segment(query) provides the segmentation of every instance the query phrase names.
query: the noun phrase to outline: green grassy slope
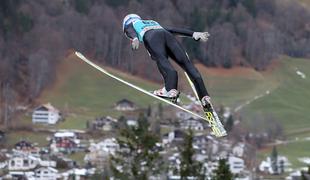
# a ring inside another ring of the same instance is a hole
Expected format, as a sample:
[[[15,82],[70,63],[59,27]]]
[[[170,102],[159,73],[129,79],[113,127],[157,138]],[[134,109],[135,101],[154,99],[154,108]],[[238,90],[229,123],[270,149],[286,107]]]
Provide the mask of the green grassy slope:
[[[281,61],[279,66],[270,74],[266,74],[267,79],[275,78],[279,80],[279,85],[268,95],[255,101],[245,108],[244,112],[249,120],[250,121],[256,116],[260,116],[264,115],[269,114],[274,117],[277,121],[281,123],[288,134],[295,132],[299,130],[304,130],[308,127],[310,131],[310,116],[308,113],[310,106],[310,90],[310,61],[303,59],[294,59],[286,57]],[[305,80],[295,73],[297,69],[302,72],[306,74]]]
[[[116,81],[102,74],[93,68],[79,60],[74,56],[70,56],[61,64],[57,71],[57,82],[51,87],[44,91],[37,103],[43,103],[50,102],[68,115],[65,122],[57,124],[59,128],[76,128],[81,129],[85,127],[85,122],[99,116],[108,115],[117,117],[121,114],[113,109],[115,103],[124,98],[132,101],[136,103],[138,107],[143,107],[154,102],[154,99],[143,94]],[[160,87],[157,84],[125,74],[115,70],[109,69],[109,71],[135,84],[147,89],[154,89]]]
[[[286,130],[290,130],[295,131],[310,125],[310,121],[306,114],[308,106],[310,108],[310,101],[305,97],[310,97],[309,94],[310,83],[309,78],[302,79],[296,73],[296,68],[309,75],[310,61],[299,59],[284,58],[283,60],[274,65],[273,70],[269,70],[265,72],[260,72],[247,68],[235,68],[230,70],[206,68],[198,64],[197,66],[204,78],[215,105],[226,105],[235,108],[258,95],[264,94],[268,90],[272,93],[252,102],[250,105],[244,107],[242,111],[249,123],[253,118],[262,114],[271,114],[283,124]],[[39,103],[50,102],[63,111],[68,112],[68,119],[74,119],[74,125],[69,121],[62,123],[60,127],[65,128],[74,127],[83,128],[85,119],[90,119],[95,116],[106,115],[118,116],[119,112],[113,110],[114,103],[120,99],[124,98],[134,101],[138,106],[143,107],[154,102],[154,99],[145,95],[114,80],[96,71],[73,56],[69,56],[57,70],[58,79],[55,85],[44,92],[39,100]],[[150,90],[160,87],[160,85],[108,68],[109,71],[133,83]],[[191,91],[182,73],[180,73],[180,89],[187,92]]]
[[[204,75],[204,79],[215,105],[223,105],[235,108],[246,101],[251,99],[255,96],[265,92],[267,90],[271,90],[277,87],[278,83],[276,79],[270,77],[267,79],[264,74],[261,73],[249,68],[242,68],[240,67],[228,70],[226,69],[222,69],[206,68],[198,64],[199,71]]]

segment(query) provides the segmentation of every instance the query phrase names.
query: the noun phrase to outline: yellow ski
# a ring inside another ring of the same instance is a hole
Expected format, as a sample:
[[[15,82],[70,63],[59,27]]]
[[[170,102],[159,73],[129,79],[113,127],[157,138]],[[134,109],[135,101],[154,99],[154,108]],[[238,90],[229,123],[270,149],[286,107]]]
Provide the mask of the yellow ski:
[[[227,135],[227,133],[218,117],[217,113],[214,111],[212,112],[208,111],[204,111],[206,118],[209,123],[209,125],[211,128],[213,134],[217,137],[222,137]],[[198,101],[199,99],[199,98],[196,90],[193,83],[189,77],[186,72],[184,72],[187,79]],[[203,107],[202,108],[203,110]]]

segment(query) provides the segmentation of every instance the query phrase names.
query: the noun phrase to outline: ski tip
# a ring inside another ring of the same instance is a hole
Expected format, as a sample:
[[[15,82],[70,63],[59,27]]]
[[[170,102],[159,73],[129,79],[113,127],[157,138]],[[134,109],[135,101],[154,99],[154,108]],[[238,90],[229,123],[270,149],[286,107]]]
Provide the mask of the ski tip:
[[[76,50],[75,54],[77,57],[84,61],[88,62],[89,60],[81,53],[77,51]]]
[[[81,58],[82,57],[84,57],[80,52],[76,51],[75,50],[75,55]]]

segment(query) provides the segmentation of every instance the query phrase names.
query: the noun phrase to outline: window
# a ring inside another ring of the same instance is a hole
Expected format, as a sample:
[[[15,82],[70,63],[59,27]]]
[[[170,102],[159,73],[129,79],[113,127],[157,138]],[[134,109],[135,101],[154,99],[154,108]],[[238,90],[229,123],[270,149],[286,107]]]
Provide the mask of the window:
[[[15,161],[13,159],[11,162],[11,166],[15,166]]]
[[[25,166],[29,166],[29,161],[27,160],[23,160],[23,165]]]

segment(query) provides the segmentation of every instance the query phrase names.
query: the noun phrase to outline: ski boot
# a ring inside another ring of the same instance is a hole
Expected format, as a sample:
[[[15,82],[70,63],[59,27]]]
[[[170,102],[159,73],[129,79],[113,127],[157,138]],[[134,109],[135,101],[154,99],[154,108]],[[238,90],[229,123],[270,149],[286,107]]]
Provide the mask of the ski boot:
[[[211,127],[212,131],[213,134],[217,137],[222,137],[227,135],[227,133],[224,127],[219,119],[218,115],[217,114],[214,110],[213,106],[211,102],[211,98],[208,96],[204,96],[201,100],[201,105],[202,103],[203,110],[209,122],[209,126]]]
[[[213,106],[211,102],[211,98],[208,96],[204,96],[201,100],[201,102],[204,112],[214,112]]]
[[[168,92],[164,86],[162,89],[156,90],[153,92],[153,94],[162,98],[167,99],[176,104],[179,96],[180,94],[180,92],[175,89],[172,89],[169,91]]]

